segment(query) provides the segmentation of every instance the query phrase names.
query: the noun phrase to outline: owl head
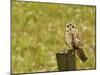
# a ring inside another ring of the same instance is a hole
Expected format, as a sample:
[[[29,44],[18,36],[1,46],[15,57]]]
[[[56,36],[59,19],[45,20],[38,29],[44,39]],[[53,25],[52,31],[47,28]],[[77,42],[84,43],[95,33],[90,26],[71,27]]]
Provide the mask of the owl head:
[[[65,26],[66,30],[67,31],[76,31],[76,26],[77,25],[73,24],[69,23],[71,24],[66,24],[66,28]]]

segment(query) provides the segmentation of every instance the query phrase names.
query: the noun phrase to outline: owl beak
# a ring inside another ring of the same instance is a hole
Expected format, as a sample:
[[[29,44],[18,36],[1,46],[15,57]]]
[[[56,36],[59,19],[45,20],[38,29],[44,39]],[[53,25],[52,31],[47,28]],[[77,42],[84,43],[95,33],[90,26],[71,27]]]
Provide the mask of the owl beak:
[[[71,31],[71,28],[70,29]]]

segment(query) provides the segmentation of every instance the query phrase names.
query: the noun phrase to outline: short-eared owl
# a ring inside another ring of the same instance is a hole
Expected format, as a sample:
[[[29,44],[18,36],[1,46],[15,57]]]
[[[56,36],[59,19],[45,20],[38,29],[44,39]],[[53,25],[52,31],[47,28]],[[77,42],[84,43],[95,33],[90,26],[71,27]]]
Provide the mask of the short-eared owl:
[[[82,61],[82,62],[86,62],[87,58],[84,53],[83,48],[83,44],[78,31],[75,24],[66,24],[65,29],[65,41],[67,45],[71,48],[75,50],[76,53],[77,51],[77,54]]]

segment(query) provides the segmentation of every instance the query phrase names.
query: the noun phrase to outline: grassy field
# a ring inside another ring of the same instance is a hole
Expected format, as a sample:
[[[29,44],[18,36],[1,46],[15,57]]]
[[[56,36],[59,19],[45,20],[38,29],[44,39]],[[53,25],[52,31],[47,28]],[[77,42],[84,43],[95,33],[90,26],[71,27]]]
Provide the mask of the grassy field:
[[[85,6],[75,5],[59,4],[41,3],[23,2],[17,2],[13,1],[12,4],[12,73],[20,73],[39,72],[54,71],[58,71],[57,67],[56,56],[56,52],[60,51],[64,48],[68,48],[65,43],[64,36],[64,28],[66,23],[70,23],[71,22],[76,24],[78,29],[82,35],[81,36],[83,40],[84,44],[84,50],[88,58],[88,60],[85,64],[80,61],[78,57],[77,58],[77,68],[80,69],[94,69],[95,67],[95,53],[96,49],[95,44],[95,33],[96,35],[95,29],[96,23],[95,25],[96,19],[95,21],[96,12],[95,14],[96,7],[94,6]]]

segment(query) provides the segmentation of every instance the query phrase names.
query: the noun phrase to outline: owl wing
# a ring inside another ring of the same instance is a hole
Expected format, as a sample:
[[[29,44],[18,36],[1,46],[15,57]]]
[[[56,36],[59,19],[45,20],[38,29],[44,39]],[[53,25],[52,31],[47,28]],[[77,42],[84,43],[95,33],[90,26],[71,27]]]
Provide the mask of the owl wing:
[[[74,49],[82,49],[83,47],[83,43],[78,32],[74,32],[74,34],[73,32],[71,36],[72,36],[71,40],[72,39],[71,43]]]
[[[88,59],[85,54],[83,50],[83,44],[81,38],[80,40],[80,36],[79,33],[73,33],[72,36],[72,45],[75,50],[76,50],[77,54],[82,61],[82,62],[86,62],[87,58]]]

